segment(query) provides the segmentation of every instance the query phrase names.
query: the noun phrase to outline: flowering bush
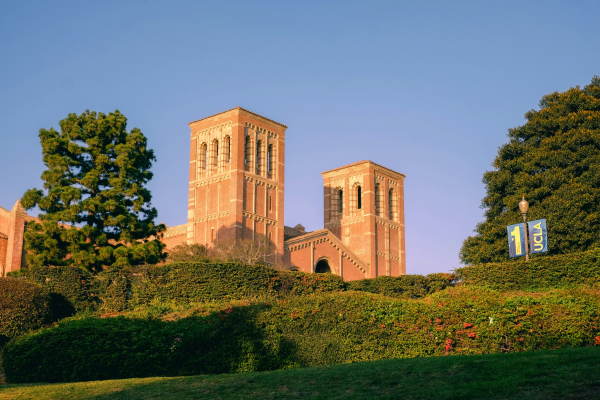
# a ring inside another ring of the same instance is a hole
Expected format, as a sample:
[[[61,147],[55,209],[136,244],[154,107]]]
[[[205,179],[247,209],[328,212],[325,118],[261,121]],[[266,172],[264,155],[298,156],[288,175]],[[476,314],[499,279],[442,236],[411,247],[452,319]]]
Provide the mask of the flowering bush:
[[[13,340],[5,348],[3,361],[9,382],[69,381],[165,375],[187,375],[243,372],[399,358],[464,354],[507,353],[567,347],[600,345],[600,293],[591,289],[557,290],[531,296],[510,294],[485,289],[455,287],[418,300],[402,300],[361,292],[332,293],[315,296],[297,296],[265,303],[251,303],[245,306],[222,303],[217,311],[173,321],[167,321],[118,318],[66,321],[53,328]]]

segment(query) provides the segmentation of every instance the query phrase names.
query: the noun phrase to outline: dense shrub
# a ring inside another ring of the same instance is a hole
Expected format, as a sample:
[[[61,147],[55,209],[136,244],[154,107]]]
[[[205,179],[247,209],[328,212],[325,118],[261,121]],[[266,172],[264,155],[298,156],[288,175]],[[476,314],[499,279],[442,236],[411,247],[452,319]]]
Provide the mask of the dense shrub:
[[[138,302],[144,303],[154,298],[184,302],[195,302],[226,299],[237,299],[245,297],[266,295],[273,292],[273,287],[276,283],[277,272],[265,266],[240,265],[232,263],[171,263],[160,265],[151,265],[147,267],[146,271],[140,272],[144,275],[135,289],[135,294]]]
[[[94,307],[94,303],[90,291],[93,284],[93,277],[91,273],[86,270],[76,267],[62,266],[56,267],[35,267],[30,270],[29,277],[32,281],[42,285],[51,293],[64,297],[70,306],[77,311]]]
[[[332,274],[319,274],[288,271],[280,271],[277,278],[279,283],[276,287],[281,295],[301,295],[317,293],[323,293],[341,291],[345,290],[346,285],[344,281],[340,276]]]
[[[600,280],[600,249],[578,253],[553,256],[543,255],[532,256],[528,262],[522,257],[518,260],[501,263],[495,263],[481,264],[457,269],[456,274],[465,284],[478,285],[501,290],[516,290],[567,287],[581,285],[596,285]]]
[[[419,275],[404,275],[397,277],[383,276],[371,279],[367,279],[347,282],[347,288],[351,290],[382,294],[388,296],[402,298],[420,298],[435,292],[447,288],[452,282],[454,277],[450,274],[438,273],[425,276]]]
[[[208,262],[204,263],[176,263],[148,266],[146,270],[137,272],[143,277],[135,284],[134,291],[138,302],[146,303],[155,298],[166,300],[174,300],[180,302],[195,302],[228,299],[240,299],[250,297],[265,297],[281,295],[300,295],[344,290],[345,284],[341,277],[330,274],[308,274],[299,272],[281,271],[276,271],[266,266],[231,263],[223,263]]]
[[[52,317],[50,296],[45,292],[41,286],[27,281],[23,279],[9,278],[0,278],[0,346],[6,343],[9,339],[29,331],[40,328],[44,324],[49,323]]]
[[[4,363],[8,382],[69,381],[160,375],[182,375],[254,371],[399,358],[442,355],[514,352],[600,344],[598,321],[600,310],[600,294],[592,290],[560,290],[536,296],[512,296],[485,289],[462,287],[436,293],[423,300],[399,300],[361,292],[333,293],[316,296],[297,296],[279,301],[231,308],[225,303],[221,311],[171,322],[119,319],[71,321],[10,342],[4,351]]]

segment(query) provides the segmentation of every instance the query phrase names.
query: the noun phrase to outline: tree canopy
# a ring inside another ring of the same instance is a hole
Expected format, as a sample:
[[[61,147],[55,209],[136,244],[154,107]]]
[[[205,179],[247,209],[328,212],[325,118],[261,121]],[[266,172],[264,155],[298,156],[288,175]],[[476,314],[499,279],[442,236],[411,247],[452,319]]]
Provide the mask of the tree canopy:
[[[524,115],[527,121],[524,125],[508,130],[509,142],[501,147],[492,165],[495,169],[485,173],[483,179],[486,189],[486,195],[482,201],[482,206],[485,210],[485,220],[476,226],[476,234],[464,240],[460,253],[461,262],[468,264],[503,261],[509,258],[506,225],[523,222],[517,205],[523,196],[530,202],[528,220],[547,219],[549,253],[557,254],[581,251],[600,245],[600,78],[596,75],[590,84],[581,89],[577,86],[562,93],[556,92],[542,97],[539,111],[531,110]]]
[[[41,129],[39,133],[46,170],[41,174],[45,190],[31,189],[23,195],[22,204],[27,210],[37,206],[42,212],[39,216],[41,223],[29,221],[25,235],[28,264],[32,267],[46,265],[71,265],[98,271],[107,266],[125,266],[146,263],[154,263],[164,258],[162,250],[164,246],[158,239],[166,227],[153,223],[158,211],[151,206],[151,193],[145,186],[154,175],[149,171],[155,158],[154,152],[147,147],[147,139],[139,128],[126,131],[127,119],[118,111],[106,114],[87,111],[80,115],[71,114],[60,122],[60,131]]]

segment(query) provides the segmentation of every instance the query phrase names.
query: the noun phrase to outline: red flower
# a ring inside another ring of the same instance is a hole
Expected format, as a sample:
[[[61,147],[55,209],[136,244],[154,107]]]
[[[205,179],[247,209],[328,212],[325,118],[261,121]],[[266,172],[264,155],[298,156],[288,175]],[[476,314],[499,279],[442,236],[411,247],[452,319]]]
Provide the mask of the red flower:
[[[464,328],[469,328],[473,326],[473,324],[464,322],[463,324]]]
[[[596,336],[594,339],[594,345],[600,345],[600,336]]]
[[[230,307],[230,309],[228,309],[227,308],[226,313],[231,313],[233,311]]]
[[[474,338],[476,337],[476,333],[474,332],[472,332],[468,334],[469,339],[470,338]]]

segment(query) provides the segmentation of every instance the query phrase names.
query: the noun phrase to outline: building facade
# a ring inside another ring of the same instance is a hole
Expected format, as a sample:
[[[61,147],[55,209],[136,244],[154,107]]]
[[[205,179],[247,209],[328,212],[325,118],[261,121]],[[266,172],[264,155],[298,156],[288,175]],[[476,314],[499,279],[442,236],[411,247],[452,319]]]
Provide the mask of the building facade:
[[[370,161],[362,161],[322,173],[324,193],[324,229],[307,233],[302,225],[291,227],[284,226],[285,140],[287,126],[239,107],[227,111],[189,123],[191,129],[187,219],[186,223],[168,228],[163,238],[167,251],[178,244],[201,244],[210,249],[219,241],[255,240],[260,236],[270,241],[276,250],[268,261],[274,263],[283,263],[294,269],[306,272],[337,274],[349,280],[406,274],[404,208],[404,175]],[[18,201],[10,212],[0,207],[0,276],[25,266],[23,236],[27,221],[33,220]]]
[[[210,249],[217,241],[254,239],[261,234],[273,243],[277,251],[271,262],[284,262],[295,269],[306,272],[328,272],[340,275],[347,280],[370,278],[381,276],[398,276],[406,273],[404,214],[404,175],[369,161],[363,161],[324,172],[324,229],[308,233],[301,225],[291,228],[284,224],[285,125],[239,107],[190,123],[191,142],[188,208],[188,220],[186,224],[168,228],[164,239],[167,249],[184,242],[202,244]]]

